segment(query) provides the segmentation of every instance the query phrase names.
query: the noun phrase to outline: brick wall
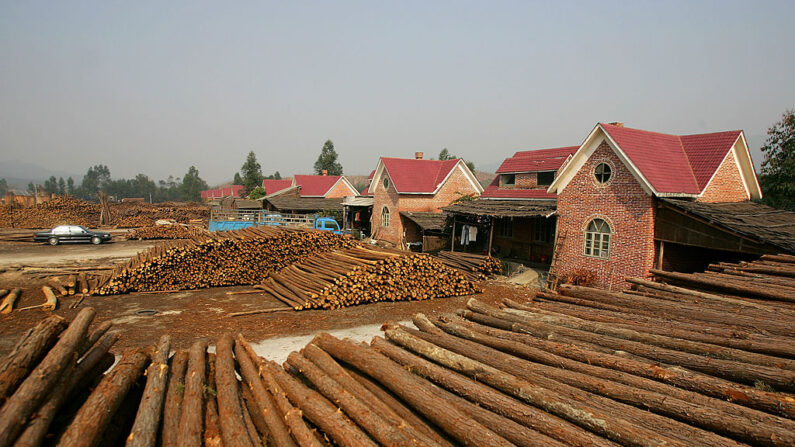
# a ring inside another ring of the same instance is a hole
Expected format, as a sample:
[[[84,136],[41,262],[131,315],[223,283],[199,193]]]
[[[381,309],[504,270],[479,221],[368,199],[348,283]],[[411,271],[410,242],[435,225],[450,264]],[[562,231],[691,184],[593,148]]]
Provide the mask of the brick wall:
[[[737,202],[751,199],[745,190],[741,173],[737,166],[733,152],[731,150],[728,155],[724,160],[709,183],[701,196],[696,201],[713,203],[726,202]]]
[[[580,268],[595,271],[597,278],[596,286],[617,289],[629,288],[624,280],[625,276],[644,277],[653,265],[655,253],[654,236],[655,207],[653,198],[644,192],[640,185],[607,144],[603,142],[596,150],[558,197],[558,234],[567,234],[559,249],[553,267],[553,273],[564,276]],[[584,256],[585,228],[593,218],[602,218],[609,223],[611,230],[609,257],[606,259]],[[596,165],[603,161],[609,163],[613,169],[612,179],[605,185],[598,184],[593,174]]]
[[[344,181],[340,181],[326,194],[325,198],[341,198],[347,196],[353,195],[357,195],[358,193],[350,188]]]
[[[428,194],[405,194],[399,195],[395,189],[393,183],[390,178],[388,190],[384,190],[383,179],[387,177],[387,172],[383,173],[374,193],[374,202],[372,218],[372,233],[375,238],[395,244],[399,244],[404,235],[404,225],[399,215],[399,211],[436,212],[441,212],[440,208],[448,205],[463,195],[472,194],[477,194],[477,190],[471,184],[464,173],[460,169],[456,168],[436,195]],[[381,224],[381,214],[384,206],[389,207],[390,215],[389,226],[384,228]]]

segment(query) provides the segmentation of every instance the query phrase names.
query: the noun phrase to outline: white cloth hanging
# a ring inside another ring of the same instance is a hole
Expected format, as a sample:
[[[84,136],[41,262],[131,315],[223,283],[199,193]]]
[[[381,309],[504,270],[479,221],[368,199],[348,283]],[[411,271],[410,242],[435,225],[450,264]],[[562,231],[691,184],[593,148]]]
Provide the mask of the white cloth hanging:
[[[469,231],[469,241],[471,242],[475,242],[477,237],[478,232],[478,228],[475,226],[470,226]]]

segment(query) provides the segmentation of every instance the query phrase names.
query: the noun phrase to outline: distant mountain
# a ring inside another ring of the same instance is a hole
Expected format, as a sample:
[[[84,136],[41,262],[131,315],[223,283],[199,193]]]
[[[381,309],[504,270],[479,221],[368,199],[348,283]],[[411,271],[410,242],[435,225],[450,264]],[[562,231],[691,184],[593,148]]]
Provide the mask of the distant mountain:
[[[52,170],[36,164],[17,161],[2,161],[0,164],[0,178],[5,178],[11,188],[21,189],[24,190],[30,182],[40,184],[53,175],[57,178],[63,177],[65,179],[71,176],[78,185],[82,179],[82,175],[68,172],[61,170]]]

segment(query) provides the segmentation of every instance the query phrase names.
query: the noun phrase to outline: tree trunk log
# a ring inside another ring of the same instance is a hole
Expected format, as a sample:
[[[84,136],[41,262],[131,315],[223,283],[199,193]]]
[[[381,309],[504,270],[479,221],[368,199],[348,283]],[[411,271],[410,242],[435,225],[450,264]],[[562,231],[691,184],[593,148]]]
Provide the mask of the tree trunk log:
[[[162,447],[174,447],[178,444],[179,427],[185,384],[185,376],[188,360],[188,352],[184,350],[177,350],[171,359],[170,374],[166,391],[160,435],[160,442]]]
[[[12,444],[28,419],[50,393],[64,370],[77,361],[77,347],[82,341],[95,314],[94,309],[86,308],[78,314],[56,343],[34,370],[25,379],[13,395],[9,397],[0,411],[0,447],[6,447]]]
[[[222,437],[224,445],[230,446],[237,445],[241,447],[253,447],[243,417],[243,409],[239,399],[238,384],[235,374],[235,368],[233,354],[234,341],[231,335],[225,334],[217,341],[216,350],[216,375],[218,410]]]
[[[180,447],[201,447],[203,438],[204,402],[203,396],[206,377],[206,365],[205,360],[207,345],[206,341],[197,341],[190,347],[188,364],[185,377],[184,395],[183,395],[177,442]]]
[[[103,433],[130,389],[143,372],[149,360],[148,356],[140,350],[127,350],[116,366],[100,383],[80,409],[68,428],[57,444],[58,447],[92,447],[98,445],[102,439]]]
[[[223,443],[220,430],[220,425],[217,402],[217,384],[215,370],[215,354],[208,353],[206,362],[207,374],[207,386],[205,396],[206,400],[204,422],[205,426],[203,436],[205,447],[222,447]]]
[[[147,371],[147,381],[133,426],[126,443],[126,447],[151,447],[155,445],[159,426],[161,419],[169,369],[168,364],[168,357],[170,352],[171,336],[165,335],[160,338],[157,348],[152,357],[152,361]]]

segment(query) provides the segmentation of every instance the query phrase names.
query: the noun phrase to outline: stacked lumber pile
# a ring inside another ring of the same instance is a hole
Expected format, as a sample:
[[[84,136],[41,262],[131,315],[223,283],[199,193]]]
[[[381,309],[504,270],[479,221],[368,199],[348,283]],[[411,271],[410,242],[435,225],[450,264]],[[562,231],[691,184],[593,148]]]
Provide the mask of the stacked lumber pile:
[[[193,220],[197,220],[206,224],[209,219],[209,207],[200,204],[190,203],[166,202],[153,204],[137,202],[113,203],[111,209],[114,220],[114,224],[121,228],[134,227],[152,225],[156,220],[163,219],[172,219],[177,222],[184,223],[188,223]]]
[[[151,225],[133,229],[127,235],[127,239],[145,240],[162,239],[191,239],[199,237],[206,237],[210,232],[203,228],[197,226],[193,226],[178,224],[170,224],[168,225]]]
[[[135,215],[136,216],[122,217],[116,221],[115,228],[131,228],[146,227],[150,226],[154,224],[154,220],[150,217]]]
[[[777,255],[764,255],[758,260],[750,262],[711,264],[706,272],[690,274],[657,270],[650,271],[658,280],[699,290],[735,296],[742,296],[755,299],[791,302],[795,302],[795,256],[783,254]]]
[[[211,233],[191,239],[168,241],[139,254],[127,263],[115,267],[100,284],[98,294],[109,295],[139,291],[170,291],[225,286],[259,284],[272,272],[324,252],[354,246],[355,242],[349,238],[329,232],[279,227],[253,227],[235,231]]]
[[[436,258],[427,255],[401,251],[354,246],[343,250],[318,254],[273,273],[258,287],[296,310],[321,308],[328,309],[381,301],[396,301],[419,300],[474,294],[479,291],[463,272],[447,267]]]
[[[82,225],[88,227],[96,226],[99,221],[100,211],[99,205],[83,201],[70,196],[59,196],[49,201],[27,208],[14,204],[12,210],[12,205],[0,205],[0,227],[8,227],[32,229],[50,228],[60,225]]]
[[[474,281],[481,280],[493,275],[502,273],[502,264],[500,260],[493,257],[467,253],[443,251],[435,254],[443,263],[449,267],[464,271],[467,273],[468,278]]]

